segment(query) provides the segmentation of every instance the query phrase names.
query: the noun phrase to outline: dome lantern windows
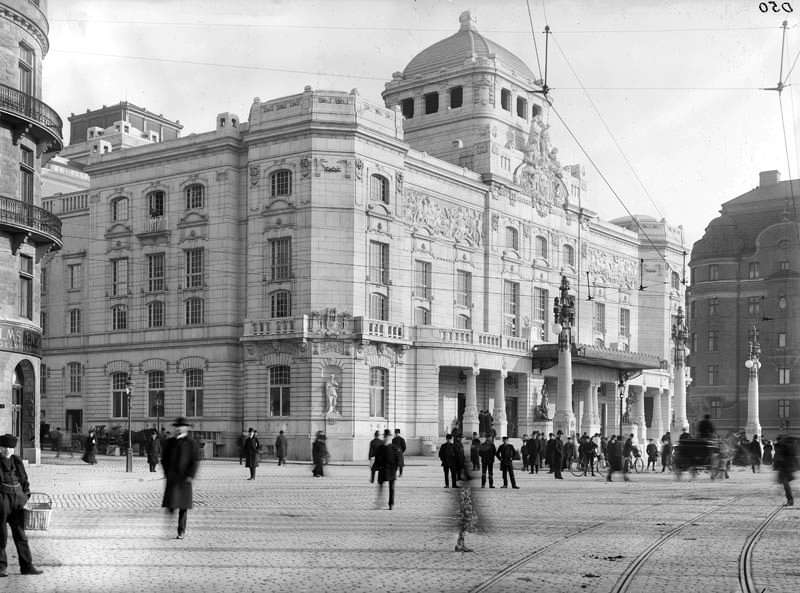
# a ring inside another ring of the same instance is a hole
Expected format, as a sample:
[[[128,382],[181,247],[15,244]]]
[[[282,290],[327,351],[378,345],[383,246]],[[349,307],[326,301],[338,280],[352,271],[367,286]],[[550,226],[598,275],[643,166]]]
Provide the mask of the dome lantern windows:
[[[427,114],[432,114],[438,112],[439,108],[439,96],[438,92],[424,94],[425,112]]]
[[[400,101],[402,115],[407,119],[413,118],[414,114],[414,98],[407,98]]]

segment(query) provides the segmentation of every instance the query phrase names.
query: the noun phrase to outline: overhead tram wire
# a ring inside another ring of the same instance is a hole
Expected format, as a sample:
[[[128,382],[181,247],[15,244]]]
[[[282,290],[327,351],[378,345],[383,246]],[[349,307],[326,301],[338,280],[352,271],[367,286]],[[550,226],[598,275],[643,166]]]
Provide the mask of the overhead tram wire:
[[[531,36],[533,41],[538,70],[539,72],[539,79],[544,80],[542,73],[541,63],[540,62],[538,46],[536,40],[531,7],[530,4],[530,0],[526,0],[526,3],[529,19]]]
[[[554,34],[553,39],[558,49],[570,70],[583,91],[590,104],[620,153],[628,167],[660,217],[665,220],[666,217],[650,193],[620,144],[607,122],[586,88],[578,74],[567,57],[563,49],[556,36]]]

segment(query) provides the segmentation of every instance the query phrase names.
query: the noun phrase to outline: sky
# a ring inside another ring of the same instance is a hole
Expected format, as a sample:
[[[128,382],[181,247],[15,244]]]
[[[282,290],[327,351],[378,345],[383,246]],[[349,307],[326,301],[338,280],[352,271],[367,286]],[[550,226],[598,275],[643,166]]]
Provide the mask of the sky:
[[[44,62],[44,100],[62,115],[68,135],[68,115],[126,100],[184,124],[183,135],[213,130],[217,113],[234,112],[246,121],[254,96],[266,100],[301,92],[307,84],[316,89],[348,91],[356,87],[363,98],[379,103],[385,83],[423,49],[458,31],[460,13],[470,9],[480,33],[521,57],[536,74],[539,70],[530,23],[532,19],[541,70],[545,64],[543,28],[551,26],[547,68],[550,97],[568,129],[550,112],[551,138],[563,164],[581,163],[587,171],[586,205],[607,220],[630,213],[654,216],[684,227],[688,246],[698,239],[724,203],[758,185],[758,171],[779,169],[783,179],[800,176],[797,154],[800,94],[790,85],[782,93],[783,112],[776,91],[760,90],[778,83],[781,54],[781,21],[788,20],[784,74],[792,70],[787,84],[800,79],[800,66],[790,69],[800,51],[800,0],[792,13],[761,12],[756,1],[554,0],[213,0],[50,0],[49,9],[51,49]],[[780,113],[785,121],[787,150]]]

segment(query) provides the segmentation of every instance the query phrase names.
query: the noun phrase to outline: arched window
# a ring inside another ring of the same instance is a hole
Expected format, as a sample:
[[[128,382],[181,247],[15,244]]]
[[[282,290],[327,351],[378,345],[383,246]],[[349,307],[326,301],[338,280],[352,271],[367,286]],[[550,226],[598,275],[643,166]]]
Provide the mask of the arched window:
[[[288,366],[274,366],[269,368],[269,386],[270,412],[272,416],[289,416],[291,411],[290,398],[291,368]]]
[[[547,260],[548,258],[548,243],[546,238],[541,236],[537,236],[535,240],[535,257]]]
[[[149,218],[157,218],[165,216],[165,192],[161,190],[156,190],[148,193],[147,196],[147,200],[149,211]]]
[[[200,209],[204,208],[205,188],[202,184],[196,183],[187,186],[184,191],[186,200],[186,209]]]
[[[671,274],[671,285],[673,290],[679,291],[681,282],[679,274],[677,272],[673,271]]]
[[[518,233],[516,228],[508,226],[505,230],[505,245],[506,249],[510,249],[519,250]]]
[[[204,371],[201,369],[192,368],[185,371],[185,409],[187,417],[194,417],[203,416],[204,400]]]
[[[374,201],[379,201],[386,204],[389,204],[389,185],[388,181],[385,177],[378,175],[372,175],[370,179],[370,199]]]
[[[127,198],[123,197],[112,199],[111,204],[111,215],[112,221],[126,221],[129,217],[129,203]]]
[[[158,328],[164,326],[164,303],[161,301],[153,301],[147,304],[148,318],[148,328]]]
[[[372,293],[370,296],[370,319],[388,321],[388,314],[387,299],[383,294],[377,293]]]
[[[204,323],[204,299],[197,297],[186,299],[185,304],[185,321],[186,325],[199,325]]]
[[[123,418],[128,416],[128,395],[127,391],[128,381],[128,373],[124,372],[114,372],[111,377],[112,399],[112,417],[119,418]]]
[[[112,318],[112,330],[124,330],[128,328],[127,319],[127,305],[116,305],[111,308]]]
[[[415,307],[415,324],[419,326],[425,326],[430,325],[431,321],[430,310],[425,307]]]
[[[370,374],[369,392],[370,396],[370,416],[385,418],[386,408],[386,400],[388,396],[388,370],[381,367],[370,367]]]
[[[469,316],[461,314],[462,315],[457,315],[456,320],[456,328],[464,330],[471,330],[471,320]]]
[[[271,318],[282,318],[291,316],[291,292],[284,290],[283,290],[273,292],[270,296],[271,312]]]
[[[274,197],[291,195],[292,187],[292,175],[290,170],[280,170],[272,173],[270,179],[271,196]]]
[[[163,416],[165,377],[164,371],[156,370],[158,371],[151,371],[147,373],[147,397],[147,415],[151,417],[158,417]]]
[[[564,263],[574,268],[575,264],[575,250],[571,245],[565,244],[563,247],[564,259]]]

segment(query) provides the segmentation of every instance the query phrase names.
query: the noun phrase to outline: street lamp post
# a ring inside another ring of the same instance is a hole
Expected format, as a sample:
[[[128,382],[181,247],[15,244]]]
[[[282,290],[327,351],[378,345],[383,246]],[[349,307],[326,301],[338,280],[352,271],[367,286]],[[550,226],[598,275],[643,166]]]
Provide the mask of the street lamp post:
[[[623,379],[620,379],[619,384],[619,432],[620,438],[623,434],[623,421],[624,417],[623,414],[623,405],[625,394],[625,383]]]
[[[559,431],[568,436],[572,436],[575,431],[575,417],[572,404],[572,362],[571,358],[572,336],[572,327],[575,322],[575,297],[569,294],[569,282],[566,276],[562,276],[560,291],[560,297],[554,297],[554,330],[558,335],[559,356],[558,361],[558,386],[556,408],[554,419],[554,431]]]
[[[748,383],[747,398],[748,404],[747,419],[745,427],[745,432],[748,439],[752,439],[753,436],[761,434],[761,427],[759,419],[759,370],[761,366],[760,358],[761,350],[758,338],[758,329],[753,325],[748,341],[749,351],[748,359],[744,362],[745,366],[748,370]]]
[[[132,440],[131,407],[132,393],[133,385],[132,381],[128,378],[125,389],[127,407],[128,425],[127,434],[128,432],[128,439],[126,455],[126,472],[131,473],[133,469]]]
[[[675,344],[674,353],[674,372],[673,376],[674,388],[674,423],[671,428],[673,434],[681,434],[685,430],[689,430],[689,424],[686,412],[686,390],[685,361],[690,352],[686,345],[688,337],[688,329],[684,320],[684,315],[682,307],[678,307],[676,322],[672,328],[672,338]]]

